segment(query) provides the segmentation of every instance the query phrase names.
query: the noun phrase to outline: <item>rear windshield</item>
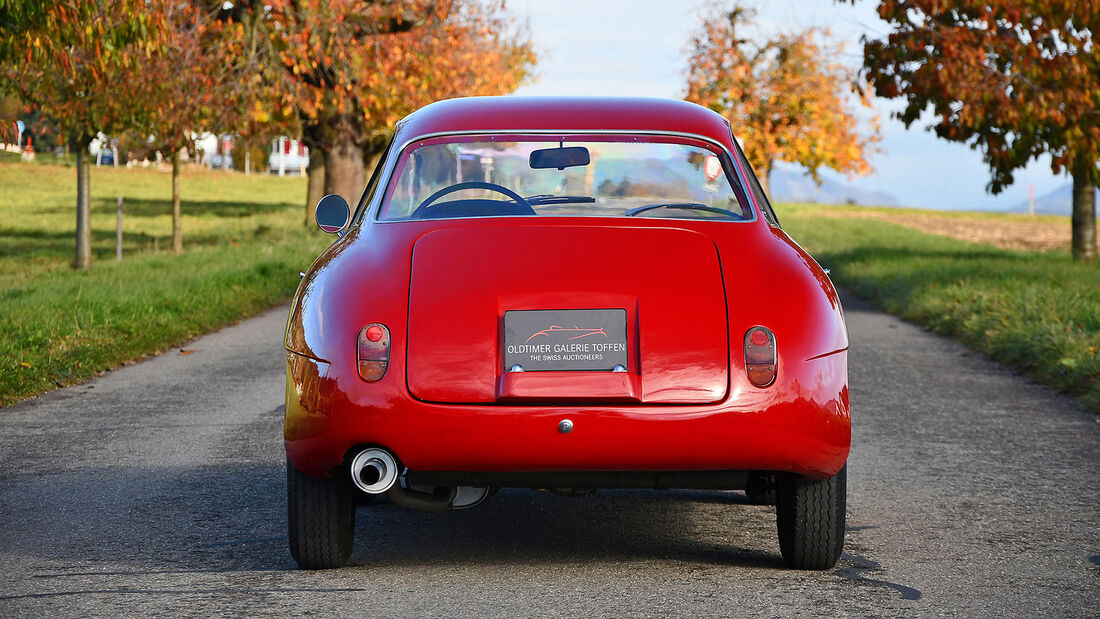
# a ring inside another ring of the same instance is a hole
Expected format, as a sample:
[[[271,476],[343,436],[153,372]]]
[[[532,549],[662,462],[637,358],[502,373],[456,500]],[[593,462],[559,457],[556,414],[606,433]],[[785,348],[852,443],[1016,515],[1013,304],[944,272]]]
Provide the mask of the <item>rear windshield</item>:
[[[741,187],[730,172],[726,153],[704,141],[662,136],[447,136],[419,141],[406,148],[399,159],[380,208],[378,219],[384,221],[477,217],[522,216],[583,216],[700,219],[720,221],[750,221],[754,215]]]

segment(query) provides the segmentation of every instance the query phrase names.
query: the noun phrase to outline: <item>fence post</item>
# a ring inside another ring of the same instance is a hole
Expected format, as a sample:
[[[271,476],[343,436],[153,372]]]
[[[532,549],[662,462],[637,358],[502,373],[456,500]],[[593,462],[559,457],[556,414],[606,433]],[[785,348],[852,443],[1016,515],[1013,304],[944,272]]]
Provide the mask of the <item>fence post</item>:
[[[116,218],[116,261],[121,261],[122,257],[122,219],[123,197],[119,196],[117,199]]]

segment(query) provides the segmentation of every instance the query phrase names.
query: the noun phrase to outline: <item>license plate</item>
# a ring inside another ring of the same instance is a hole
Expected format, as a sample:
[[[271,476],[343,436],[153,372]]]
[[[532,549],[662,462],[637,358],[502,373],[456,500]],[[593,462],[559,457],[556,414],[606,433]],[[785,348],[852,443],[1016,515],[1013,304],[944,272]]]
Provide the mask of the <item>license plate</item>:
[[[627,350],[626,309],[577,309],[573,310],[514,310],[504,312],[504,371],[517,371],[516,365],[524,371],[613,371],[618,365],[624,370],[629,368]]]

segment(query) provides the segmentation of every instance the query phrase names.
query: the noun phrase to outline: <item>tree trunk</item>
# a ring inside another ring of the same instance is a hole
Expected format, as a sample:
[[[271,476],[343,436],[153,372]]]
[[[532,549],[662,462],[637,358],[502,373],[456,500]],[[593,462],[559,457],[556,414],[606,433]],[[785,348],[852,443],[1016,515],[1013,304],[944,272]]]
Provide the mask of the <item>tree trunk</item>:
[[[308,170],[307,171],[308,177],[307,194],[305,214],[305,226],[310,227],[315,226],[315,210],[318,203],[325,194],[326,172],[323,151],[319,148],[315,149],[311,148]]]
[[[90,176],[87,147],[89,140],[82,139],[73,145],[76,155],[77,187],[77,210],[75,256],[73,267],[77,269],[89,269],[91,265],[90,199]]]
[[[305,211],[305,227],[311,227],[315,225],[315,213],[316,205],[325,194],[325,185],[326,179],[324,153],[318,127],[314,125],[304,129],[302,138],[303,142],[309,150],[308,181]]]
[[[1095,185],[1093,178],[1096,162],[1080,162],[1074,167],[1073,174],[1072,237],[1072,256],[1075,261],[1095,261],[1097,256]]]
[[[174,254],[182,253],[181,205],[179,183],[179,174],[180,166],[179,149],[174,150],[171,158],[172,166],[172,250]]]
[[[372,146],[364,149],[364,159],[365,163],[364,172],[364,180],[369,181],[379,162],[383,154],[385,154],[385,148]]]
[[[358,132],[353,130],[354,125],[352,119],[346,115],[338,118],[332,128],[334,132],[331,142],[331,147],[326,148],[323,154],[325,167],[324,193],[340,195],[350,204],[356,204],[364,188],[364,157],[362,148],[356,139]]]
[[[773,202],[770,192],[770,179],[771,163],[759,167],[754,170],[758,181],[769,203]]]

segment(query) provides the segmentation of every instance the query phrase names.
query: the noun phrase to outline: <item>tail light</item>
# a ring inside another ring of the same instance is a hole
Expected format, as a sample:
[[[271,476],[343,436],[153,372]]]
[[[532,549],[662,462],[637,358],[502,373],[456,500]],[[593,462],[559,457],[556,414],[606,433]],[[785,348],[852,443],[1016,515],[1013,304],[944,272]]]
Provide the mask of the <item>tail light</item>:
[[[776,344],[774,335],[767,328],[758,326],[748,330],[744,339],[744,348],[747,376],[751,383],[758,387],[766,387],[772,384],[776,378],[777,370]]]
[[[362,379],[368,382],[375,382],[384,377],[388,366],[390,347],[390,334],[387,327],[378,323],[372,323],[362,328],[359,333],[357,345],[358,371]]]

